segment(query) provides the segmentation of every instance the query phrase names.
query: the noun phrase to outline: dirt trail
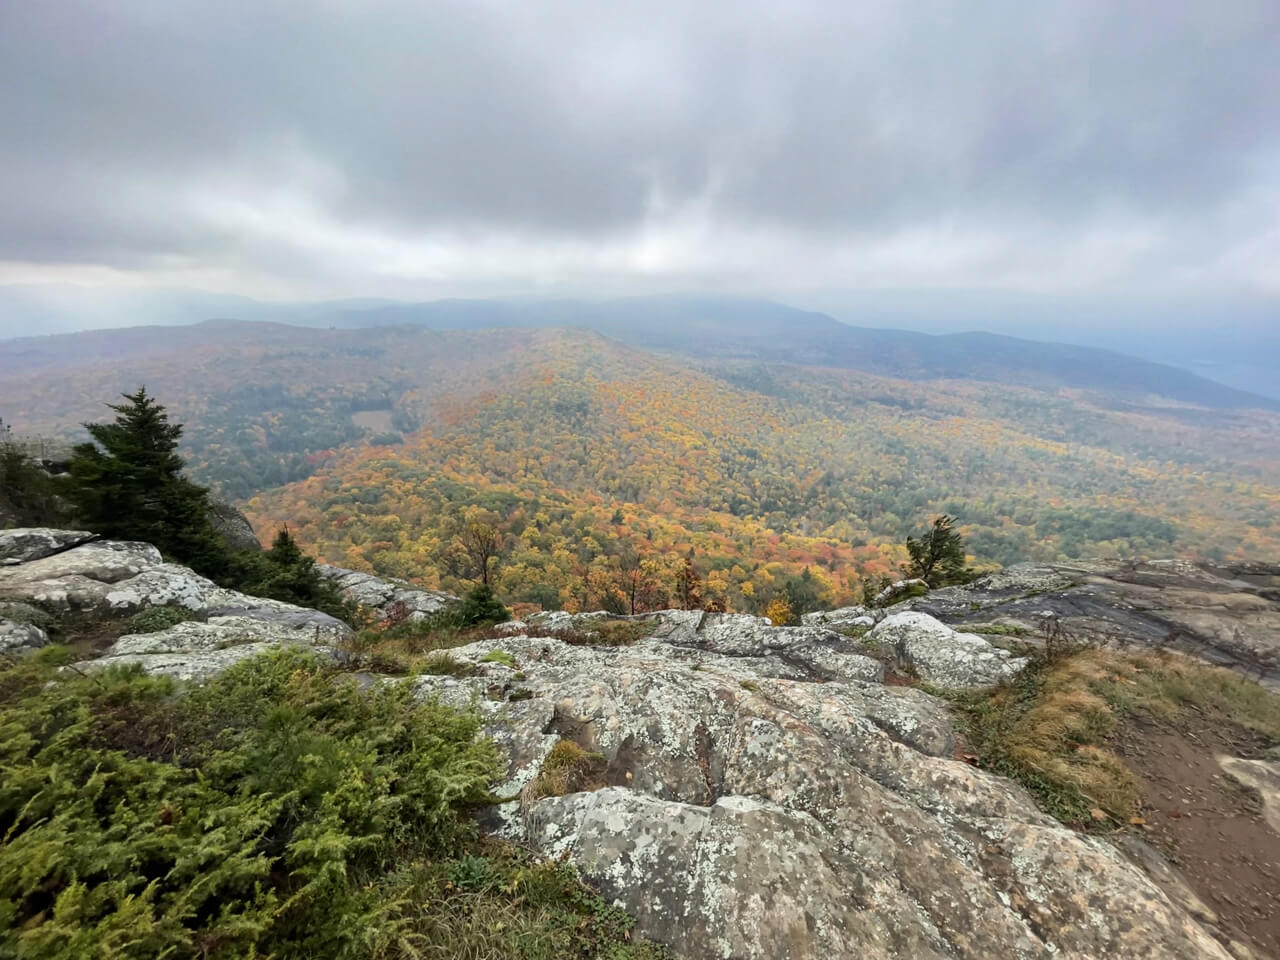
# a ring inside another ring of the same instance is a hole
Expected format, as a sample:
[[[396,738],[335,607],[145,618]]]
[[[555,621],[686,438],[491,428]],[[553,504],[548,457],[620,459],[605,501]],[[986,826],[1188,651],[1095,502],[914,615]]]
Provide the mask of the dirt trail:
[[[1280,960],[1280,836],[1266,821],[1258,794],[1227,775],[1215,760],[1216,753],[1242,757],[1260,757],[1264,746],[1260,739],[1220,721],[1189,712],[1178,721],[1178,730],[1149,721],[1131,721],[1115,739],[1114,748],[1144,784],[1143,837],[1158,847],[1181,873],[1185,881],[1218,914],[1220,931],[1251,946],[1259,955]]]

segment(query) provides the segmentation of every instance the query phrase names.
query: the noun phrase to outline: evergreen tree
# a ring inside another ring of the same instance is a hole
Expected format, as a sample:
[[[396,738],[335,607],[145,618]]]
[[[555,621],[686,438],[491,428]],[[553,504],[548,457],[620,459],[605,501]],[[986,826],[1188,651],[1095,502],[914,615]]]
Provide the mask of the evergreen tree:
[[[783,588],[783,595],[789,607],[797,616],[813,611],[819,607],[818,590],[809,567],[805,566],[799,578],[793,577],[788,579]]]
[[[510,612],[495,595],[492,588],[487,584],[478,584],[469,591],[457,611],[456,615],[460,626],[501,623],[510,619]]]
[[[246,553],[236,557],[233,563],[236,588],[245,592],[319,610],[349,621],[354,613],[350,603],[343,598],[336,585],[320,576],[314,558],[303,553],[287,528],[282,528],[277,534],[270,549],[260,554]]]
[[[84,425],[94,441],[75,447],[66,494],[76,509],[78,522],[90,530],[114,539],[146,541],[157,546],[163,554],[215,579],[227,574],[229,561],[227,549],[209,521],[208,491],[183,476],[184,462],[176,451],[183,427],[170,423],[166,409],[140,387],[136,393],[123,395],[124,403],[107,405],[116,413],[114,422]]]
[[[907,537],[906,546],[911,559],[910,573],[935,587],[963,580],[965,575],[965,550],[963,538],[953,529],[955,518],[944,514],[935,518],[930,529],[919,538]]]
[[[7,424],[0,420],[0,525],[41,526],[65,526],[67,521],[65,505],[60,502],[53,479],[13,438]]]

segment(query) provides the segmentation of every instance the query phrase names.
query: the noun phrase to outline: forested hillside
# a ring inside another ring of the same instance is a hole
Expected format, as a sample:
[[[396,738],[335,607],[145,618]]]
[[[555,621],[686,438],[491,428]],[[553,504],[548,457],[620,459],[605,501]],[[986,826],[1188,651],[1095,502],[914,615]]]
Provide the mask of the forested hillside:
[[[168,347],[156,330],[107,362],[82,359],[74,338],[49,338],[28,369],[0,375],[0,413],[18,431],[75,435],[77,422],[101,417],[101,402],[142,382],[185,424],[192,475],[243,502],[263,534],[286,522],[301,543],[327,561],[458,588],[444,555],[462,517],[481,517],[503,534],[495,585],[506,599],[583,607],[614,604],[629,590],[644,593],[650,606],[670,599],[689,556],[707,599],[757,611],[789,580],[800,593],[827,603],[858,598],[864,584],[898,572],[905,538],[939,511],[955,514],[977,565],[1076,556],[1268,557],[1280,553],[1280,417],[1260,410],[1226,411],[1158,401],[1102,404],[1086,393],[962,381],[906,381],[846,370],[719,358],[696,363],[628,347],[584,330],[506,329],[440,332],[415,328],[320,330],[265,324],[210,323],[179,330]]]

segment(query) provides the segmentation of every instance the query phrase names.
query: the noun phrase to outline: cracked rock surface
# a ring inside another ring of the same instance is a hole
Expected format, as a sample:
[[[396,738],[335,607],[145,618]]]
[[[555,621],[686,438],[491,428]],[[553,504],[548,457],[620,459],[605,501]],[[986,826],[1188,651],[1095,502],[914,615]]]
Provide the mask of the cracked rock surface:
[[[528,631],[451,650],[475,671],[469,676],[410,678],[419,695],[478,707],[509,758],[509,779],[497,792],[520,799],[493,808],[491,828],[547,854],[569,858],[605,896],[637,917],[639,932],[690,958],[1076,958],[1229,958],[1195,918],[1107,842],[1072,831],[1041,813],[1018,785],[953,759],[954,736],[944,703],[916,689],[827,676],[788,659],[796,648],[822,647],[839,657],[842,638],[776,628],[743,619],[673,612],[656,616],[656,636],[622,647],[578,646]],[[543,759],[559,739],[570,739],[602,757],[603,788],[538,799],[522,788],[537,776]]]
[[[913,668],[921,680],[939,687],[961,689],[994,685],[1013,677],[1026,666],[1026,659],[1013,657],[1008,651],[994,646],[976,634],[958,632],[925,613],[905,611],[892,614],[877,624],[867,635],[870,639],[891,645],[903,662]]]

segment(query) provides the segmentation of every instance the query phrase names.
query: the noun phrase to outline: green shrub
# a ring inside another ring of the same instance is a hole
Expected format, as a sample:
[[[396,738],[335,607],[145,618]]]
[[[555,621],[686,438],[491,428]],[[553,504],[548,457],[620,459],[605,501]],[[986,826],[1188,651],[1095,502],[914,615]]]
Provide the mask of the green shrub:
[[[486,584],[480,584],[470,590],[454,613],[458,626],[465,627],[482,624],[493,624],[505,622],[510,619],[510,612],[496,597],[491,587]]]
[[[319,610],[355,625],[358,619],[356,606],[344,598],[336,585],[319,574],[314,558],[304,554],[286,529],[281,529],[277,534],[270,549],[259,553],[243,552],[230,555],[229,573],[219,580],[221,584],[251,595],[269,598]]]
[[[22,602],[5,602],[0,604],[0,618],[33,625],[47,631],[55,626],[57,618],[50,613],[32,605]]]
[[[141,634],[158,632],[178,624],[196,619],[196,614],[185,607],[174,605],[148,607],[129,617],[126,626],[127,632]]]
[[[283,651],[243,662],[200,688],[118,667],[89,675],[57,670],[76,654],[54,645],[20,661],[0,662],[0,924],[0,957],[27,960],[314,957],[389,960],[419,956],[481,956],[498,960],[599,956],[625,960],[658,960],[661,949],[631,940],[632,921],[581,885],[569,866],[542,862],[476,835],[468,808],[492,802],[490,787],[504,772],[492,741],[478,737],[479,718],[432,702],[414,702],[408,684],[367,687],[300,652]]]
[[[401,685],[360,690],[301,653],[282,652],[242,663],[179,699],[174,681],[113,668],[88,676],[52,672],[53,654],[0,669],[0,835],[0,926],[10,931],[10,956],[40,958],[199,956],[215,957],[280,956],[369,957],[386,950],[404,921],[405,905],[388,896],[386,868],[398,858],[439,856],[472,834],[465,807],[484,801],[500,768],[493,744],[477,738],[478,719],[432,703],[414,703]]]

